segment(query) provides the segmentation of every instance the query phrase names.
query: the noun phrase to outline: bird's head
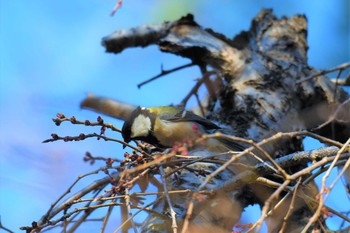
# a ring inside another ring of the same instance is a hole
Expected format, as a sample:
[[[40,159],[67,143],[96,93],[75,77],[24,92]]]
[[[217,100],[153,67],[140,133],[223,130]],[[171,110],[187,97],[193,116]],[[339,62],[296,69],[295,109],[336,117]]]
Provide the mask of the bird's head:
[[[132,140],[141,140],[152,144],[154,140],[153,138],[152,132],[154,124],[155,118],[156,116],[149,111],[149,110],[145,108],[137,107],[130,115],[126,121],[125,121],[123,126],[122,129],[122,134],[123,138],[126,143],[130,142]]]

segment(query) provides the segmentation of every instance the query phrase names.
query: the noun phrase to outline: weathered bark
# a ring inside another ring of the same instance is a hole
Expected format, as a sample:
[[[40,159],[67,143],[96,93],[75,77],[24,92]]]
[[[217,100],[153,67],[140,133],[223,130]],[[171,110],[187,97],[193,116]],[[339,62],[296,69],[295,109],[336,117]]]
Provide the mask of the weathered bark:
[[[318,71],[307,65],[307,22],[305,16],[299,15],[289,18],[284,17],[279,19],[274,16],[271,10],[262,10],[252,22],[250,29],[242,32],[234,38],[230,39],[211,30],[200,27],[190,15],[173,22],[169,22],[159,25],[149,25],[127,30],[120,30],[104,38],[102,43],[108,52],[118,53],[129,47],[157,44],[161,50],[188,58],[201,67],[210,67],[222,77],[223,84],[219,92],[217,102],[212,100],[207,116],[210,119],[226,126],[230,134],[258,142],[279,132],[286,132],[298,130],[311,130],[326,121],[340,104],[349,98],[346,92],[336,86],[325,76],[304,80]],[[215,197],[202,203],[197,202],[191,220],[190,232],[213,232],[209,229],[215,226],[216,232],[228,232],[239,219],[242,211],[247,205],[257,203],[263,204],[271,193],[273,189],[249,182],[229,192],[220,192],[220,188],[240,173],[239,168],[226,169],[216,176],[204,188],[218,191]],[[188,170],[182,170],[176,176],[172,176],[167,180],[168,190],[185,189],[196,190],[204,181],[206,177],[196,175]],[[276,141],[263,148],[274,158],[302,150],[301,136]],[[285,232],[297,232],[305,225],[306,217],[311,211],[300,197],[296,202],[294,211]],[[350,135],[349,122],[333,121],[316,131],[327,138],[332,134],[337,141],[344,142]],[[143,232],[169,232],[171,228],[171,220],[161,218],[157,215],[150,214],[143,227]],[[172,202],[180,222],[186,215],[189,196],[173,195]],[[270,220],[270,232],[278,232],[286,212],[287,205],[281,207]],[[194,169],[203,169],[208,174],[214,172],[221,165],[200,162],[188,166]],[[152,209],[167,216],[170,211],[166,201],[163,197]],[[259,162],[249,154],[238,161],[251,166]],[[312,195],[316,195],[315,186],[305,187],[303,191]],[[305,166],[305,162],[288,169],[292,173]],[[209,151],[196,151],[189,152],[194,155],[211,155]],[[332,133],[331,128],[346,130],[337,130],[337,134]],[[232,155],[227,155],[223,158],[229,159]],[[255,152],[259,156],[265,159],[261,154]]]

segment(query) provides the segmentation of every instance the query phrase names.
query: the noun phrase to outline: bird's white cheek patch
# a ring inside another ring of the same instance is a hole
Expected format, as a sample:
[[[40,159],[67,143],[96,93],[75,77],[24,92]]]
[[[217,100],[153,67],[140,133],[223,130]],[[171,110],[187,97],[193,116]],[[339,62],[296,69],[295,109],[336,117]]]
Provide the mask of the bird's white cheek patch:
[[[137,137],[144,137],[148,135],[150,130],[151,130],[151,122],[150,118],[143,115],[140,115],[135,118],[131,128],[131,136],[132,138]]]

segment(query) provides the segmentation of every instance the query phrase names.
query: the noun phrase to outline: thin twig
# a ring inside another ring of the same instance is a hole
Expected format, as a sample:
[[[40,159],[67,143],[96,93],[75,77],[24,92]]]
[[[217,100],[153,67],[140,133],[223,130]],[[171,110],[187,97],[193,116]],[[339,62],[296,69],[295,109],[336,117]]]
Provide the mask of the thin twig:
[[[131,224],[135,233],[137,233],[138,232],[135,224],[133,220],[132,222],[133,215],[131,211],[131,205],[130,200],[129,189],[127,185],[125,188],[125,203],[126,205],[129,218],[131,218]]]
[[[133,218],[139,214],[141,212],[147,209],[149,209],[148,207],[155,204],[155,203],[159,201],[162,197],[159,198],[143,207],[143,208],[138,210],[135,214],[131,216],[122,223],[114,232],[115,233],[116,233],[121,229],[123,228],[125,224],[129,223],[132,219]]]
[[[0,229],[2,229],[10,233],[14,233],[14,232],[4,226],[3,225],[1,219],[1,215],[0,217]]]
[[[218,154],[211,155],[209,156],[205,156],[195,159],[191,160],[191,158],[187,158],[184,162],[187,162],[181,166],[174,169],[166,175],[166,178],[175,173],[187,167],[192,164],[199,162],[206,162],[218,164],[223,164],[227,161],[225,160],[219,161],[216,159],[209,160],[210,158],[217,157],[221,155],[226,156],[224,155],[233,154],[238,154],[238,152],[231,152],[230,150],[230,152]],[[243,166],[247,170],[252,170],[255,168],[251,167],[250,167],[240,163],[236,163],[233,165]],[[177,160],[173,162],[182,162],[181,160]]]
[[[217,92],[214,87],[213,82],[210,78],[211,75],[214,74],[218,75],[217,72],[213,71],[208,72],[207,69],[208,68],[204,65],[203,64],[200,68],[203,78],[203,80],[209,95],[212,99],[214,101],[218,100],[217,99]]]
[[[311,130],[314,131],[318,130],[322,128],[336,119],[337,114],[343,109],[341,108],[345,108],[345,104],[346,105],[350,103],[350,98],[348,98],[348,99],[339,105],[336,110],[328,120],[317,127]]]
[[[128,170],[127,173],[130,174],[135,173],[135,172],[143,170],[152,166],[155,165],[159,166],[159,164],[163,161],[168,160],[168,159],[173,157],[176,155],[173,153],[162,155],[160,153],[158,158],[157,155],[155,155],[153,156],[157,158],[152,161],[139,165],[136,167]]]
[[[326,188],[326,181],[330,174],[331,170],[332,170],[342,154],[347,148],[350,143],[350,137],[347,142],[344,145],[338,152],[327,171],[324,176],[323,175],[321,189],[318,196],[319,198],[319,203],[317,208],[313,215],[309,220],[306,226],[303,228],[302,233],[306,233],[313,223],[317,221],[322,211],[322,209],[327,198],[331,190],[328,188]]]
[[[277,188],[281,186],[281,184],[267,179],[262,177],[258,177],[257,180],[258,182],[270,187]],[[324,205],[329,211],[330,212],[346,221],[350,222],[350,218],[342,214],[328,206]],[[274,209],[281,205],[281,204],[285,199],[289,197],[290,194],[293,190],[294,189],[286,185],[285,190],[289,192],[274,206]],[[297,194],[297,196],[303,199],[307,199],[310,203],[311,202],[315,204],[318,204],[318,201],[314,199],[315,198],[309,196],[304,193],[305,194]],[[320,163],[318,168],[324,166],[322,165]],[[271,211],[267,213],[268,217],[271,213]],[[302,184],[303,185],[307,184],[306,183],[305,180]],[[340,166],[343,164],[337,164]],[[301,178],[301,177],[302,176],[298,177]]]
[[[74,222],[74,223],[70,228],[69,230],[64,233],[72,233],[76,232],[76,229],[81,226],[82,223],[86,221],[86,220],[92,213],[95,209],[90,209],[82,212],[83,213],[81,216],[79,212],[75,213],[72,218],[67,218],[63,220],[63,221],[67,223],[67,228],[69,224],[70,225],[75,218],[79,216],[78,220]],[[102,190],[99,190],[99,192],[95,192],[94,194],[94,198],[96,198]],[[85,205],[86,208],[90,207],[93,202],[90,202]],[[97,205],[103,204],[102,200],[101,202],[100,200]]]
[[[56,206],[66,195],[70,193],[73,187],[83,178],[93,174],[96,174],[101,171],[101,168],[94,171],[87,173],[83,175],[78,176],[76,180],[73,183],[55,202],[51,204],[51,206],[47,212],[42,219],[41,222],[45,222],[48,219],[50,219],[63,209],[63,207],[59,208],[60,207],[56,208],[54,212],[52,212],[53,210]],[[81,196],[85,195],[85,193],[81,195]],[[88,192],[91,190],[87,190]],[[72,198],[68,199],[71,200],[71,199]],[[67,201],[66,202],[67,204]]]
[[[343,70],[349,67],[350,67],[350,63],[346,63],[331,69],[318,71],[317,73],[309,76],[303,79],[296,81],[297,84],[314,78],[319,76],[323,75],[339,70]]]
[[[205,116],[206,111],[205,110],[202,104],[199,96],[197,92],[195,93],[194,94],[194,95],[196,99],[198,105],[201,112],[201,115],[204,116]]]
[[[69,118],[67,118],[64,114],[60,113],[57,113],[56,118],[52,118],[52,120],[57,126],[61,125],[62,122],[69,122],[74,125],[79,125],[92,126],[99,126],[111,129],[112,131],[121,132],[121,130],[110,123],[104,123],[104,121],[102,117],[98,116],[97,118],[97,122],[92,122],[89,120],[82,121],[77,119],[73,116]]]
[[[113,16],[117,10],[118,9],[122,7],[122,4],[123,0],[118,0],[117,4],[115,5],[110,14],[110,16]]]
[[[108,222],[110,216],[114,207],[115,206],[110,206],[108,209],[106,214],[103,219],[103,223],[101,228],[100,233],[104,233],[106,226]]]
[[[137,182],[140,178],[144,177],[147,173],[149,173],[151,169],[149,168],[146,169],[136,176],[131,180],[126,182],[123,186],[123,187],[132,186],[130,187],[134,186],[135,182]],[[125,173],[123,173],[123,176],[128,174],[128,170],[125,170]]]
[[[183,99],[180,104],[182,106],[186,106],[186,105],[188,101],[191,97],[193,95],[198,92],[200,86],[209,79],[210,75],[214,74],[216,73],[212,71],[210,72],[205,72],[207,73],[203,74],[203,77],[199,79],[195,85],[194,85],[190,91]]]
[[[121,229],[121,233],[128,233],[130,228],[130,225],[129,220],[127,223],[128,218],[129,219],[127,207],[126,205],[122,205],[124,206],[120,206],[121,222],[122,222],[121,226],[124,226]],[[125,195],[123,195],[124,197],[125,200]]]
[[[275,200],[285,188],[286,187],[290,184],[291,181],[290,180],[286,180],[271,196],[266,200],[262,210],[260,219],[256,222],[253,225],[247,232],[252,232],[253,229],[256,228],[256,232],[259,232],[260,229],[262,224],[265,220],[267,216],[267,213],[273,200]]]
[[[103,139],[106,141],[111,141],[116,142],[128,147],[141,153],[149,157],[151,157],[151,155],[150,155],[144,151],[125,142],[124,141],[109,137],[95,133],[90,133],[92,134],[81,134],[77,136],[65,136],[63,137],[56,134],[52,134],[52,137],[53,138],[44,140],[43,143],[45,143],[57,141],[61,140],[66,142],[71,141],[79,141],[84,140],[87,138],[92,138]]]
[[[189,67],[196,65],[196,64],[192,62],[169,70],[163,70],[162,66],[161,69],[161,73],[149,79],[138,84],[137,87],[140,88],[144,85],[157,79],[161,77],[176,71]]]
[[[177,228],[178,228],[176,220],[176,212],[175,212],[172,204],[171,201],[168,190],[167,185],[166,179],[165,176],[166,175],[164,171],[163,166],[161,166],[159,167],[162,181],[164,193],[165,196],[168,204],[169,205],[170,213],[172,220],[172,225],[173,233],[177,233]]]
[[[294,204],[297,194],[298,189],[301,182],[301,177],[300,177],[297,182],[293,189],[293,193],[291,202],[289,206],[289,208],[286,215],[283,219],[283,223],[281,228],[279,232],[280,233],[286,232],[285,231],[285,227],[286,229],[287,222],[289,218],[292,214],[294,209]]]
[[[56,224],[55,226],[48,226],[44,229],[43,229],[39,232],[45,232],[50,231],[55,228],[62,227],[62,228],[64,227],[64,223],[58,224],[60,223]],[[85,222],[102,222],[103,220],[103,218],[93,218],[89,219],[86,219]],[[73,224],[76,221],[72,221]]]
[[[251,147],[243,151],[236,156],[239,157],[250,153],[255,149],[263,155],[280,173],[285,179],[287,179],[289,175],[284,171],[266,151],[262,149],[261,145],[267,144],[267,140],[264,140],[258,143],[255,143],[254,141],[246,139],[233,136],[231,136],[219,133],[214,133],[216,134],[205,135],[205,137],[212,138],[216,138],[220,139],[221,138],[225,138],[234,141],[242,142],[251,145]],[[212,177],[216,176],[216,175],[232,163],[234,161],[229,161],[231,160],[235,160],[238,158],[231,158],[224,166],[223,164],[223,169],[219,169],[210,175]],[[200,187],[204,187],[204,185],[206,185],[206,181],[205,184],[200,186]]]
[[[154,195],[160,196],[165,194],[165,192],[135,192],[131,194],[130,193],[130,197],[141,197],[145,196]],[[187,194],[195,192],[195,191],[187,189],[182,189],[184,190],[178,190],[168,191],[169,195],[176,195],[183,194]],[[125,195],[115,195],[117,196],[107,197],[102,197],[97,199],[98,200],[105,201],[118,199],[123,198],[125,198]],[[74,201],[73,200],[73,204],[84,202],[96,201],[97,200],[93,198],[86,198],[84,199],[78,199]],[[208,195],[212,194],[212,192],[208,191],[200,191],[199,194],[203,194]]]
[[[63,219],[67,219],[72,215],[76,213],[80,213],[81,212],[90,210],[95,209],[112,206],[118,206],[125,205],[125,203],[112,202],[110,203],[106,203],[92,206],[86,207],[77,208],[73,210],[73,211],[66,214],[57,220],[50,222],[54,225],[63,220]],[[152,209],[141,207],[143,206],[135,205],[131,205],[133,204],[129,205],[133,208],[142,209],[154,214],[157,213],[157,212]],[[160,216],[159,212],[158,215]]]
[[[183,227],[181,233],[185,233],[188,232],[189,222],[192,216],[193,211],[194,207],[195,196],[193,194],[192,197],[187,209],[187,214],[186,212],[185,220],[183,224]]]
[[[336,83],[338,81],[343,71],[343,69],[342,69],[338,70],[338,72],[336,78]],[[334,88],[333,98],[335,101],[336,97],[336,96],[338,88]]]
[[[327,171],[328,170],[330,165],[329,166],[325,165],[323,165],[320,169],[313,173],[303,181],[303,185],[305,185],[312,181],[321,174]],[[340,160],[334,165],[337,167],[343,166],[345,164],[347,160]],[[344,159],[346,159],[346,154],[342,154],[344,155]]]
[[[332,190],[335,185],[346,171],[348,168],[349,170],[350,164],[350,157],[346,162],[342,169],[339,173],[335,180],[333,182],[329,187],[330,190]]]

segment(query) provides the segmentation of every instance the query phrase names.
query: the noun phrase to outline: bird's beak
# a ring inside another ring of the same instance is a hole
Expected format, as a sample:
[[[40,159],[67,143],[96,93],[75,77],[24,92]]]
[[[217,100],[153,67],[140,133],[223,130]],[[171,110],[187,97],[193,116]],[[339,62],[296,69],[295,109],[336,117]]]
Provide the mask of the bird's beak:
[[[124,139],[124,141],[125,143],[129,143],[131,141],[127,139]],[[124,150],[126,147],[126,145],[124,143],[123,148]]]

